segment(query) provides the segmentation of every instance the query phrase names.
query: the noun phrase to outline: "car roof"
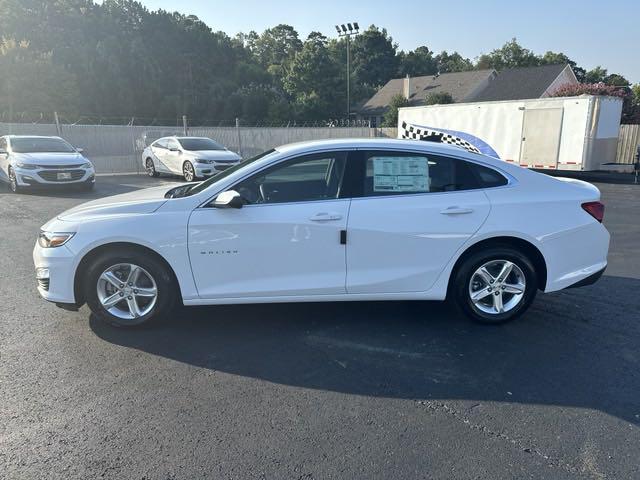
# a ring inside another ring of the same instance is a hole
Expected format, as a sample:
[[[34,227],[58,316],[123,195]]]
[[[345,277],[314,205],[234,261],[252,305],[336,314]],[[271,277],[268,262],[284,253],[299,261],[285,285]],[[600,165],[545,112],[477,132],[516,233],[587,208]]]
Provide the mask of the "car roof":
[[[35,138],[50,139],[54,139],[65,140],[58,136],[51,136],[31,135],[19,135],[9,134],[11,135],[6,135],[2,137],[5,138],[9,138],[7,139],[18,138]]]
[[[305,151],[322,150],[328,148],[369,148],[416,149],[434,153],[451,154],[465,154],[476,155],[460,147],[441,143],[413,140],[382,138],[346,138],[342,139],[331,139],[300,142],[280,146],[275,149],[282,153],[297,153]]]

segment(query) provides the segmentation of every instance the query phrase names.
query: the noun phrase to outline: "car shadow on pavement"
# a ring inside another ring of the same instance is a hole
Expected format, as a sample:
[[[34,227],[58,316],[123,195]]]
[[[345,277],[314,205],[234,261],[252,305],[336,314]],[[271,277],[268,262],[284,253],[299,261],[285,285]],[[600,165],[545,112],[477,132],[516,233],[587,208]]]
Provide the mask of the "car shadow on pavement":
[[[500,326],[484,326],[471,323],[440,302],[362,302],[247,305],[181,308],[172,320],[152,328],[123,330],[108,326],[91,316],[90,327],[104,341],[207,369],[255,378],[286,385],[361,395],[418,399],[455,399],[569,406],[596,409],[635,423],[640,423],[640,300],[640,280],[606,276],[594,286],[539,296],[527,314],[514,322]]]

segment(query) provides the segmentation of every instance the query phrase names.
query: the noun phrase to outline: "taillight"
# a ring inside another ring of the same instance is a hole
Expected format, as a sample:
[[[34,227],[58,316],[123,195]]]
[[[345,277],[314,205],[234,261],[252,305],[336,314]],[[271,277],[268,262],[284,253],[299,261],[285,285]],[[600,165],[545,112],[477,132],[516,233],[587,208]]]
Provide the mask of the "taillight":
[[[583,209],[599,222],[602,222],[604,214],[604,209],[605,207],[603,203],[598,201],[594,202],[586,202],[581,205]]]

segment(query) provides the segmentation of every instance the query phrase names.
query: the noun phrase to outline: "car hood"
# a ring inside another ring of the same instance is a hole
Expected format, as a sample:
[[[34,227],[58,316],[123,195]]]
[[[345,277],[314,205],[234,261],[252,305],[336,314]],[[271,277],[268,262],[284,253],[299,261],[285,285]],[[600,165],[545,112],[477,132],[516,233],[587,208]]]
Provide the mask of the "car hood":
[[[88,161],[79,153],[45,153],[12,153],[11,157],[12,159],[23,163],[37,165],[60,165],[64,166],[73,165],[80,165]]]
[[[165,194],[171,187],[166,185],[136,191],[104,198],[88,202],[75,207],[60,214],[57,218],[63,221],[78,222],[99,217],[128,215],[139,214],[146,214],[154,212],[167,201]]]
[[[193,151],[185,152],[194,158],[209,160],[222,161],[237,161],[242,160],[240,156],[233,152],[228,150],[213,150],[209,151]]]

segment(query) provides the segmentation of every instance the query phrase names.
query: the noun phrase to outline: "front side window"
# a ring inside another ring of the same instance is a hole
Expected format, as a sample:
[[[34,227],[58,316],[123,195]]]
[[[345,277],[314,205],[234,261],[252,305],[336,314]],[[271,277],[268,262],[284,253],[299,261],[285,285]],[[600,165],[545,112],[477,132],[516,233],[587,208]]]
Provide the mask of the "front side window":
[[[0,138],[0,151],[5,152],[6,152],[7,148],[7,142],[5,138]]]
[[[160,139],[158,140],[151,145],[156,148],[166,149],[167,147],[167,139]]]
[[[167,148],[170,150],[179,150],[180,145],[179,144],[177,141],[178,140],[172,139],[171,138],[167,140]]]
[[[363,188],[363,196],[401,195],[424,193],[443,192],[481,188],[477,178],[468,166],[468,162],[438,155],[403,152],[365,152],[366,170]]]
[[[75,149],[64,140],[56,138],[34,137],[15,137],[11,139],[11,150],[16,153],[74,153]]]
[[[233,189],[239,192],[248,204],[267,204],[301,202],[336,199],[339,195],[346,164],[346,152],[333,152],[309,155],[284,162],[257,174],[233,187]]]

